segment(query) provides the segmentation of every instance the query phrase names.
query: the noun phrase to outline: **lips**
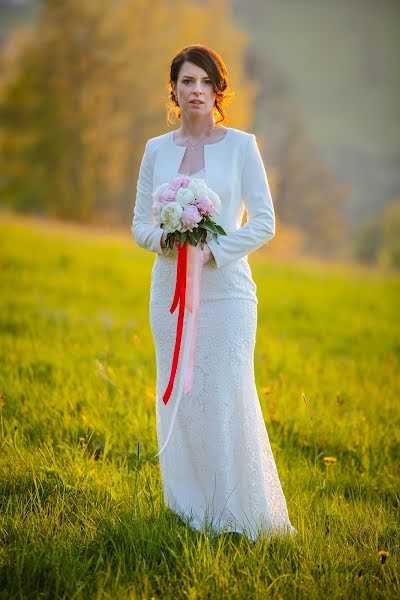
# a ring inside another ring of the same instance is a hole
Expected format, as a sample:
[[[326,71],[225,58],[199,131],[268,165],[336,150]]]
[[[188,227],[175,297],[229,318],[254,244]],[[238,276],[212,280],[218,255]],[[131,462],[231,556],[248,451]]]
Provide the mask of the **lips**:
[[[190,101],[190,103],[197,104],[201,104],[205,103],[201,101],[196,101],[197,100],[193,101]]]

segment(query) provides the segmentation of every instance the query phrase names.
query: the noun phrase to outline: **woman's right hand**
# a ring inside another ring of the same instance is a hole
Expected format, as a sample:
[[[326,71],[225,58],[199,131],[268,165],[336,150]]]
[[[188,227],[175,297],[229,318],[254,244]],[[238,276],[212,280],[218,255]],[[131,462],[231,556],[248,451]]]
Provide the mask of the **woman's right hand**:
[[[170,252],[171,250],[169,246],[167,246],[166,240],[168,233],[168,232],[164,230],[160,239],[160,245],[164,254],[166,254]],[[179,249],[178,248],[178,242],[179,241],[175,240],[174,245],[175,250]]]
[[[203,248],[202,255],[203,265],[213,261],[214,259],[213,255],[207,244],[205,244]],[[167,250],[166,238],[168,234],[168,232],[164,231],[161,237],[160,244],[164,254]],[[176,239],[174,245],[176,250],[177,248],[178,250],[178,242]]]
[[[167,233],[164,229],[164,233],[163,231],[160,242],[161,247],[164,251],[167,247],[166,242]]]

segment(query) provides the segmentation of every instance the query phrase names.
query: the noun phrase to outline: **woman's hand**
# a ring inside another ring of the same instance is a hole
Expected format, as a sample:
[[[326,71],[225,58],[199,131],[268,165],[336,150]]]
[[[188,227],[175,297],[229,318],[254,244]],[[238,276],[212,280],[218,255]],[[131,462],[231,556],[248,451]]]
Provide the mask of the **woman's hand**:
[[[203,266],[208,263],[214,261],[214,257],[208,245],[206,243],[203,248],[202,256],[203,258]]]
[[[164,230],[160,239],[160,245],[163,251],[165,252],[167,248],[166,239],[168,232]]]
[[[167,253],[171,247],[167,246],[166,240],[168,233],[168,232],[164,230],[160,239],[160,245],[164,253]],[[178,241],[176,240],[174,240],[174,247],[176,251],[178,248]]]
[[[211,262],[215,261],[214,257],[210,249],[207,244],[204,244],[202,252],[203,266],[208,263]],[[164,231],[161,237],[160,242],[161,247],[164,252],[167,250],[166,239],[168,232]],[[176,250],[177,248],[178,250],[178,242],[176,239],[174,245]]]

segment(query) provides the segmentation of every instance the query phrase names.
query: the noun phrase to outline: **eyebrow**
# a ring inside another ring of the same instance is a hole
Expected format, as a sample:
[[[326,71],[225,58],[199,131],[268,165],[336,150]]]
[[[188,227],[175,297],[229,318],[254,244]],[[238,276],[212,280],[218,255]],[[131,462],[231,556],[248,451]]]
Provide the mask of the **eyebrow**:
[[[182,78],[182,79],[185,78],[193,79],[195,77],[187,75],[183,75]],[[210,79],[210,77],[209,76],[205,76],[205,77],[202,78],[204,79]]]

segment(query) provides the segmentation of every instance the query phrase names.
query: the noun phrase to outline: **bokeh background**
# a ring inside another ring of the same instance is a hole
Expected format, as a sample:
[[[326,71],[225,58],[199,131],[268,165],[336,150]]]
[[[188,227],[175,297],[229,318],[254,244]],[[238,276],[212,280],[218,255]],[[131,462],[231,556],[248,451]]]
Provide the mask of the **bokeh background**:
[[[0,59],[0,200],[2,209],[129,230],[139,165],[147,139],[180,126],[167,122],[169,64],[176,53],[189,43],[203,43],[217,49],[226,63],[234,96],[229,105],[227,126],[255,132],[266,165],[278,219],[279,234],[268,244],[268,251],[289,256],[314,255],[328,259],[365,262],[384,268],[400,267],[400,92],[399,3],[395,0],[335,0],[155,0],[151,3],[140,0],[0,0],[1,34]]]

